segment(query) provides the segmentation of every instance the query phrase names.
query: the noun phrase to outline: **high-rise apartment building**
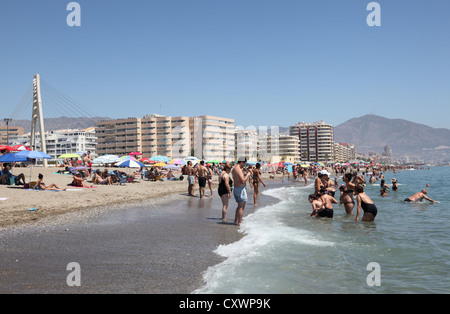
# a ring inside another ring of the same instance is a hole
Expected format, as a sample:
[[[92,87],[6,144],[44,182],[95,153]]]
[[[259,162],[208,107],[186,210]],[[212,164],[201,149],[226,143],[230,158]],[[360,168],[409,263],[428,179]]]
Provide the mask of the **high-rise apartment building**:
[[[112,154],[115,155],[127,155],[132,152],[142,152],[142,144],[141,137],[142,139],[141,126],[141,118],[127,118],[129,119],[103,120],[96,123],[96,135],[98,139],[97,151],[98,155]]]
[[[190,127],[190,117],[168,117],[155,114],[144,116],[141,121],[142,143],[142,152],[144,156],[149,157],[157,155],[167,156],[171,158],[179,158],[189,156],[191,152]]]
[[[299,141],[299,137],[295,135],[291,135],[281,134],[279,136],[279,151],[280,161],[286,162],[295,163],[299,162],[301,159],[300,154]]]
[[[157,155],[167,156],[171,158],[180,158],[192,155],[205,160],[217,159],[221,161],[225,159],[232,161],[234,157],[234,120],[225,118],[209,116],[191,117],[169,117],[155,114],[145,116],[141,118],[135,118],[101,121],[96,123],[96,131],[98,139],[97,151],[99,155],[109,154],[126,155],[132,152],[141,152],[145,158]]]
[[[235,156],[234,160],[236,160],[240,157],[245,157],[249,161],[258,162],[258,132],[254,130],[239,129],[235,129]]]
[[[347,143],[335,143],[334,146],[334,161],[337,162],[348,162],[356,159],[356,155],[355,146]]]
[[[235,143],[235,136],[234,131],[235,127],[235,123],[234,119],[211,116],[200,116],[192,118],[190,124],[193,155],[200,159],[209,160],[216,160],[221,161],[225,160],[230,161],[234,161]]]
[[[19,136],[24,134],[24,130],[22,127],[10,126],[8,126],[4,125],[0,127],[0,145],[7,145],[11,146],[11,138],[14,137]],[[10,143],[7,142],[9,141]]]
[[[334,126],[323,121],[313,123],[307,123],[301,122],[294,126],[290,127],[290,135],[299,135],[299,145],[301,157],[301,161],[320,162],[329,162],[333,161],[334,155]]]

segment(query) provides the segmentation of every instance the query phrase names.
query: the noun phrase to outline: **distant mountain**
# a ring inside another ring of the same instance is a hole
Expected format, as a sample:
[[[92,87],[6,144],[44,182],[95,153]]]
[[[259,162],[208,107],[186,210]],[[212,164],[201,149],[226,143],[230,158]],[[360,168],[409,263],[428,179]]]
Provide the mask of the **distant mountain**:
[[[58,118],[52,118],[44,119],[44,126],[46,131],[50,131],[64,129],[86,129],[84,128],[94,127],[96,122],[102,120],[109,120],[112,118],[102,117],[96,117],[90,118],[82,117],[78,118],[66,117],[62,117]],[[15,126],[24,128],[24,133],[29,133],[31,129],[31,120],[14,120],[8,124],[11,126]]]
[[[398,157],[406,155],[413,156],[418,156],[427,160],[450,154],[450,130],[442,128],[435,128],[401,119],[390,119],[375,115],[370,114],[357,118],[351,119],[335,127],[335,142],[345,142],[355,144],[357,151],[362,153],[375,152],[381,154],[384,150],[384,145],[389,145],[392,147],[393,155]]]

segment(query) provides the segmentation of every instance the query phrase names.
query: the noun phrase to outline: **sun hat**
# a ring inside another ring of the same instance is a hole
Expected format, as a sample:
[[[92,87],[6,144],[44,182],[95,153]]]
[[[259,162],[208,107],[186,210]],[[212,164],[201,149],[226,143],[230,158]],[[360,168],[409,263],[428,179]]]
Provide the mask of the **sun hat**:
[[[322,175],[325,175],[330,176],[330,174],[327,170],[324,170],[320,171],[321,176]]]

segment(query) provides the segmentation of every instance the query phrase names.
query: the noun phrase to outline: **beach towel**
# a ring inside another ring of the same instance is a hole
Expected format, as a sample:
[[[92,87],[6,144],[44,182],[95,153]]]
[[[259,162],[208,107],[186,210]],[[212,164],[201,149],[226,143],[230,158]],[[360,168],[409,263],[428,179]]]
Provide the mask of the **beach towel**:
[[[94,186],[92,187],[80,187],[71,185],[67,185],[73,188],[82,189],[83,188],[85,189],[98,188]]]
[[[68,173],[63,173],[53,172],[53,174],[57,174],[62,175],[71,176],[74,174]]]

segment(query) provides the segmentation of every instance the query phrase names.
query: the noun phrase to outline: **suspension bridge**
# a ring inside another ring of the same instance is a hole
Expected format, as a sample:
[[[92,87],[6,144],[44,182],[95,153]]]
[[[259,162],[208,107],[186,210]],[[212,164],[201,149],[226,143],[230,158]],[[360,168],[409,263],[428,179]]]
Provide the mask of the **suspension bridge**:
[[[32,82],[9,116],[3,119],[6,123],[7,130],[9,123],[13,125],[15,120],[29,120],[31,116],[30,149],[37,150],[36,136],[39,135],[40,141],[39,150],[47,154],[46,146],[44,118],[50,118],[71,117],[75,118],[80,117],[95,118],[95,114],[44,80],[41,79],[39,74],[35,74]],[[44,166],[47,165],[45,160]]]

